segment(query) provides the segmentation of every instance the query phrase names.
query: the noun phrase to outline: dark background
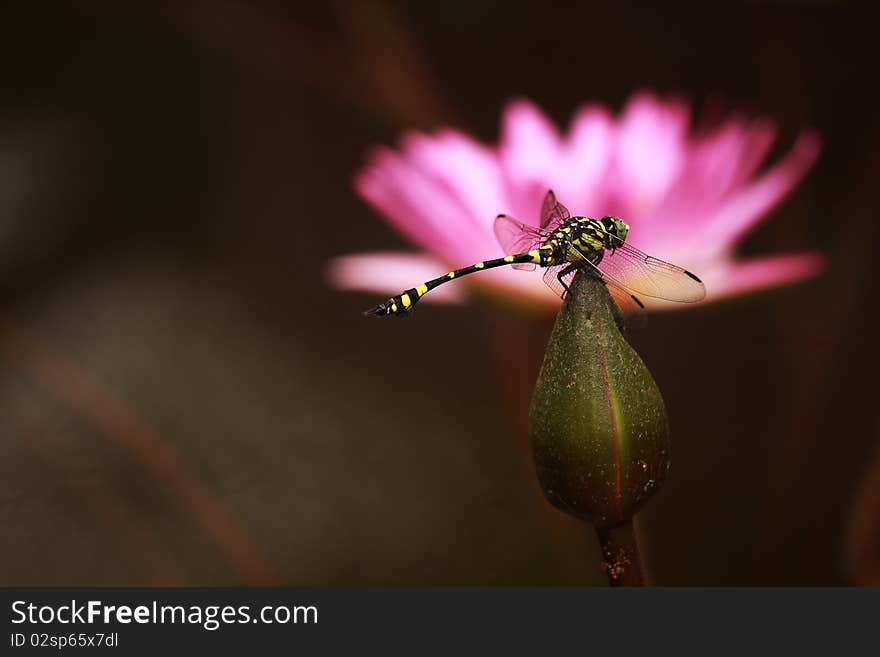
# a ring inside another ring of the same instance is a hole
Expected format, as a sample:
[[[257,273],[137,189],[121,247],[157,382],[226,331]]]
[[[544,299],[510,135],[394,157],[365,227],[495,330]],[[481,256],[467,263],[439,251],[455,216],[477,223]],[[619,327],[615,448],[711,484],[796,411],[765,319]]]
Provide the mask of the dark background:
[[[491,304],[428,308],[411,322],[365,322],[359,314],[374,296],[333,291],[325,284],[325,265],[336,254],[407,247],[352,191],[351,178],[372,143],[392,144],[406,129],[453,125],[494,143],[503,102],[518,94],[533,98],[562,126],[582,101],[599,99],[617,110],[640,87],[686,94],[699,110],[717,101],[770,116],[780,127],[777,157],[805,126],[823,135],[823,154],[804,182],[741,247],[744,254],[819,249],[829,258],[825,274],[797,285],[679,313],[653,316],[633,340],[666,396],[675,457],[669,482],[639,516],[649,568],[658,584],[832,584],[880,582],[880,476],[869,470],[878,437],[876,319],[880,146],[877,120],[876,21],[868,9],[793,2],[706,8],[480,1],[438,3],[122,2],[7,2],[0,13],[0,397],[0,584],[579,584],[604,582],[593,533],[545,504],[531,469],[524,414],[551,323]],[[336,229],[322,226],[328,207]]]

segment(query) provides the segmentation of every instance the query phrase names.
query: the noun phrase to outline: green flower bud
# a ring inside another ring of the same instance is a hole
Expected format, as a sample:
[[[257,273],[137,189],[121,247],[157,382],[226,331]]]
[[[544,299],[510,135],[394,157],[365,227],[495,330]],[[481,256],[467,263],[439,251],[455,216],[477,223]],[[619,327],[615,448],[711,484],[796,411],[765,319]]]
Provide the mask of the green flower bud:
[[[645,365],[622,335],[619,311],[603,282],[588,273],[578,273],[572,282],[570,292],[558,315],[547,349],[532,401],[529,420],[529,431],[538,477],[546,498],[559,509],[592,523],[598,528],[611,527],[628,521],[643,503],[657,490],[666,476],[669,465],[669,432],[665,406],[657,386]]]

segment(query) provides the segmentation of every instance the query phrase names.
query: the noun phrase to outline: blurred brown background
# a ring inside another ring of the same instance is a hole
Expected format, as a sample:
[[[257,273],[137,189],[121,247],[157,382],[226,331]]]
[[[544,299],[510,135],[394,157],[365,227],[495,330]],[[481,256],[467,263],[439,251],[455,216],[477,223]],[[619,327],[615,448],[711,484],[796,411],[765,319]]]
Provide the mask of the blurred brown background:
[[[90,2],[7,3],[0,14],[0,385],[0,584],[602,584],[598,548],[589,529],[551,509],[541,497],[529,462],[523,416],[550,324],[499,306],[432,307],[409,322],[366,322],[359,313],[376,298],[328,289],[323,267],[336,254],[407,246],[353,193],[350,182],[369,144],[393,143],[403,130],[453,124],[493,143],[503,101],[522,93],[534,99],[562,125],[583,100],[602,100],[617,109],[639,86],[687,94],[699,109],[716,99],[772,117],[780,126],[779,154],[803,127],[817,127],[826,143],[819,163],[797,190],[742,247],[746,254],[820,248],[830,259],[824,276],[795,286],[681,313],[654,316],[634,341],[664,392],[674,433],[673,471],[666,487],[640,516],[650,568],[659,584],[838,584],[868,581],[880,558],[880,499],[863,480],[878,442],[876,322],[880,143],[876,117],[876,23],[868,10],[811,2],[734,6],[705,13],[667,7],[614,9],[582,3],[469,2]],[[318,215],[329,207],[336,229],[326,232]]]

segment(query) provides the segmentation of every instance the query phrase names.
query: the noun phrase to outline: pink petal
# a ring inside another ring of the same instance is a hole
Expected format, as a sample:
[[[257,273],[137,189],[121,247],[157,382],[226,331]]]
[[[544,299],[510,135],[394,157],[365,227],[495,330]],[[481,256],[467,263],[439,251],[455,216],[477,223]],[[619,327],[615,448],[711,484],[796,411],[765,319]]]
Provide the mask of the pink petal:
[[[437,180],[426,174],[411,162],[387,149],[381,149],[374,155],[373,166],[354,179],[357,191],[413,242],[450,260],[481,258],[488,257],[476,247],[487,244],[475,244],[467,239],[473,235],[473,223],[469,212]]]
[[[422,214],[420,209],[411,205],[408,199],[402,199],[394,175],[395,163],[399,158],[397,153],[385,147],[376,147],[367,154],[368,165],[356,173],[353,181],[355,189],[384,219],[411,241],[418,243],[424,241],[435,245],[440,242],[442,233],[426,221],[416,220]]]
[[[491,150],[462,134],[451,130],[446,130],[433,137],[417,134],[406,137],[403,142],[403,147],[410,161],[427,175],[433,177],[470,217],[477,232],[471,239],[478,238],[495,245],[491,230],[494,218],[507,203],[503,193],[503,181],[497,157]]]
[[[702,207],[717,202],[734,186],[741,169],[740,160],[743,154],[744,143],[748,134],[747,129],[742,120],[735,118],[727,121],[713,134],[693,145],[687,173],[682,178],[691,193],[691,203],[699,203]]]
[[[338,257],[332,260],[327,271],[327,276],[331,285],[339,289],[367,291],[389,296],[398,294],[423,282],[437,277],[450,269],[447,264],[428,255],[397,252],[380,252],[349,255]],[[425,301],[452,303],[461,302],[465,297],[465,288],[459,285],[449,284],[437,288],[425,297]]]
[[[710,249],[712,253],[719,253],[729,249],[773,207],[797,185],[815,161],[821,149],[821,140],[815,132],[805,131],[800,135],[789,153],[779,162],[755,181],[731,195],[714,215],[694,232],[692,243]]]
[[[689,154],[678,178],[654,212],[655,220],[648,223],[633,222],[640,239],[666,249],[687,241],[693,234],[696,227],[712,216],[728,193],[743,181],[746,170],[749,175],[760,162],[773,140],[775,129],[767,122],[756,122],[750,126],[742,118],[734,117],[726,121],[710,134],[697,140],[690,146]]]
[[[712,303],[723,299],[756,291],[766,288],[791,284],[815,275],[824,269],[825,258],[817,252],[801,252],[753,259],[740,262],[706,263],[702,267],[694,266],[694,271],[698,273],[706,286],[707,294],[705,300],[697,304],[685,304],[647,298],[643,299],[649,311],[683,310],[707,303]]]
[[[776,125],[769,121],[761,119],[754,121],[748,128],[744,137],[738,164],[735,184],[743,184],[755,173],[766,157],[777,135]]]
[[[560,168],[561,140],[558,131],[536,105],[526,100],[514,100],[507,104],[502,121],[502,140],[499,149],[499,155],[507,183],[507,195],[512,206],[498,211],[512,215],[527,223],[537,223],[542,199],[548,188],[556,185]]]
[[[761,288],[790,284],[815,275],[824,269],[825,259],[819,252],[801,252],[774,256],[770,256],[734,262],[712,273],[706,281],[708,293],[707,300],[714,301],[720,298],[752,292]]]
[[[772,122],[761,119],[749,121],[741,117],[734,116],[723,123],[712,133],[695,141],[690,157],[703,173],[701,184],[705,185],[708,192],[717,198],[750,178],[763,161],[776,137],[776,129]]]
[[[612,157],[614,142],[614,128],[613,119],[603,106],[589,105],[579,109],[572,121],[563,161],[565,169],[563,179],[556,182],[555,190],[559,198],[563,198],[572,210],[591,216],[605,214],[603,188]]]
[[[535,175],[544,175],[548,169],[553,169],[556,165],[561,143],[559,131],[535,104],[525,99],[519,99],[508,102],[502,120],[502,143],[507,155],[513,158],[508,164],[510,172],[516,174]]]
[[[628,215],[646,215],[665,195],[677,179],[685,163],[689,120],[688,105],[680,101],[661,102],[651,94],[643,92],[633,97],[626,107],[618,128],[615,158],[616,163],[614,185],[619,202],[627,205]]]

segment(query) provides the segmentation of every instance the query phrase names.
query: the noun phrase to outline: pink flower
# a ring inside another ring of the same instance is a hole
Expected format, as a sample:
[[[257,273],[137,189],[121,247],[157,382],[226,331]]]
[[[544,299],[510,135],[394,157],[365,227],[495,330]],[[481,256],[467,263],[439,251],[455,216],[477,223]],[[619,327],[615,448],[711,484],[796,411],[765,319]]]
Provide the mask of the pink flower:
[[[576,112],[567,135],[562,135],[538,108],[527,100],[512,101],[504,111],[501,143],[496,147],[486,146],[457,131],[444,129],[431,136],[417,133],[404,135],[400,151],[378,146],[369,153],[367,166],[355,176],[356,191],[421,251],[365,253],[338,257],[331,265],[330,278],[339,288],[371,291],[385,296],[403,291],[454,268],[503,255],[492,229],[497,213],[510,214],[524,222],[536,225],[543,196],[550,187],[574,215],[622,217],[631,227],[628,240],[641,250],[697,273],[706,284],[709,301],[801,279],[820,271],[824,260],[815,252],[776,254],[742,260],[735,257],[735,245],[800,181],[820,153],[820,139],[813,131],[802,131],[787,155],[756,176],[776,136],[771,121],[733,116],[707,135],[689,134],[690,112],[686,103],[673,99],[662,100],[647,92],[635,94],[617,119],[600,105],[585,105]],[[504,267],[436,288],[424,300],[453,302],[463,299],[470,284],[553,308],[560,302],[543,284],[540,275]]]

